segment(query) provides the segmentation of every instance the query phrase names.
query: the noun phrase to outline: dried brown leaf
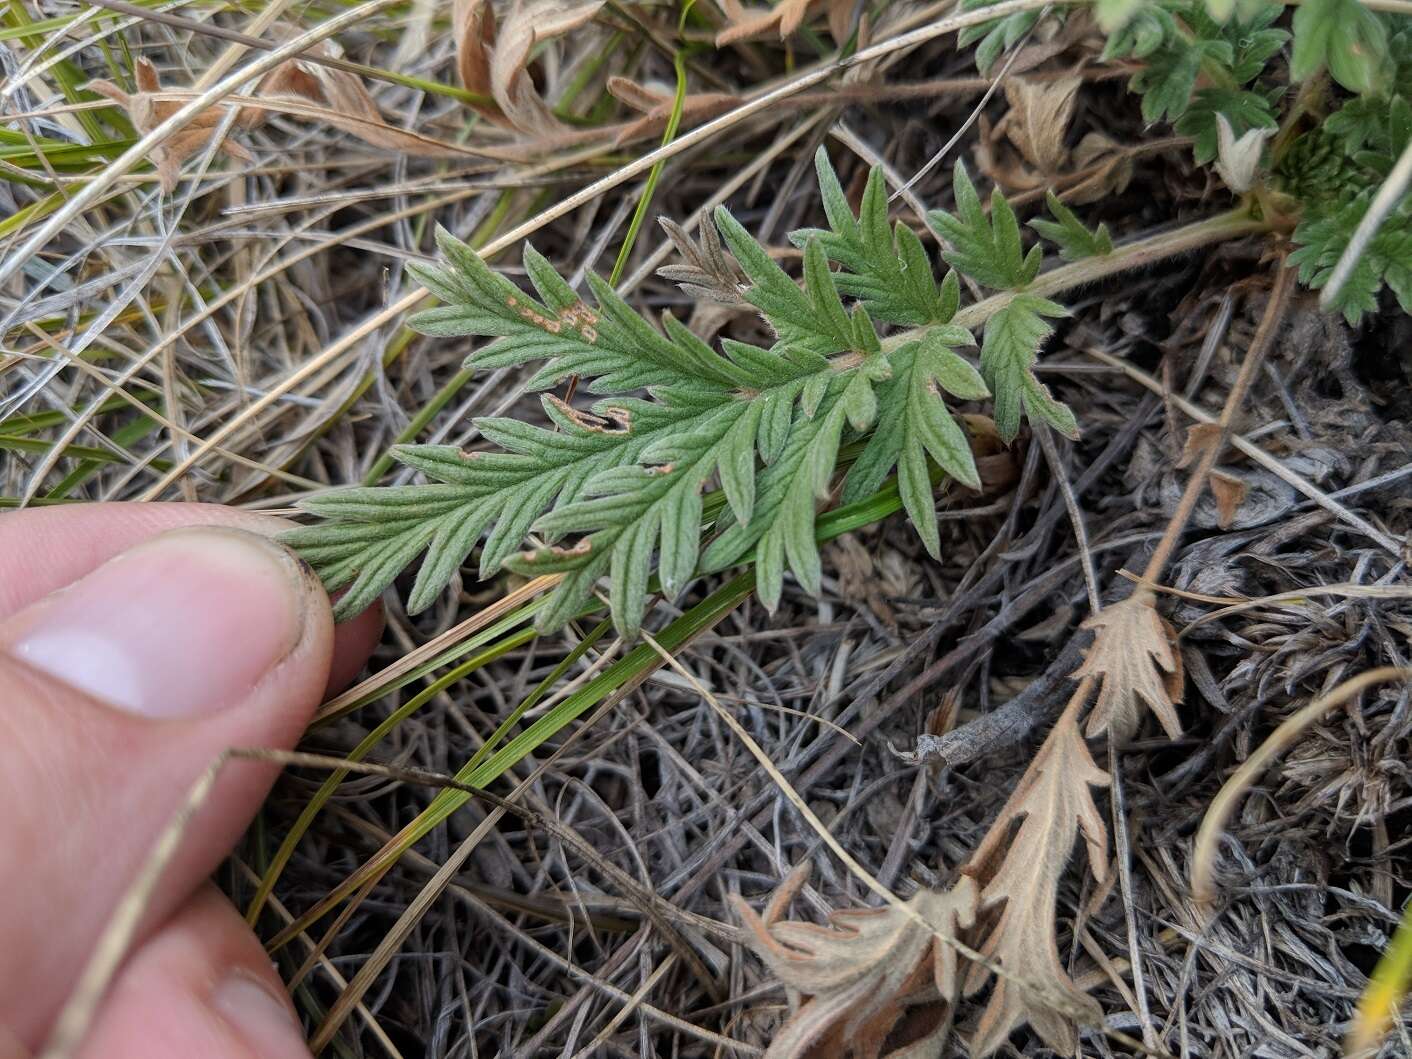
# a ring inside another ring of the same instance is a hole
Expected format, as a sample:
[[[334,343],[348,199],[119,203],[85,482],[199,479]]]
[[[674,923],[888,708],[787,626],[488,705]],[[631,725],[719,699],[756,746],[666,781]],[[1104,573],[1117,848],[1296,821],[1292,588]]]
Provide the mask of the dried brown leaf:
[[[981,945],[981,951],[1009,974],[997,979],[971,1042],[971,1053],[982,1057],[996,1050],[1018,1026],[1029,1024],[1050,1048],[1073,1055],[1077,1042],[1072,1011],[1091,1011],[1094,1003],[1072,982],[1060,961],[1056,933],[1056,900],[1058,887],[1077,838],[1083,836],[1092,872],[1101,882],[1107,871],[1107,830],[1089,788],[1108,785],[1109,776],[1094,763],[1075,721],[1066,713],[1051,732],[977,852],[974,871],[987,874],[1001,844],[1009,837],[1005,853],[981,893],[981,912],[1002,908]],[[978,990],[989,977],[985,966],[973,964],[966,984],[967,992]],[[1044,984],[1046,996],[1033,986],[1020,982]]]
[[[489,61],[489,90],[505,120],[515,129],[529,136],[540,137],[562,133],[567,130],[541,96],[528,70],[531,53],[536,46],[585,25],[598,14],[606,0],[573,3],[568,0],[517,0],[494,33],[494,44],[487,49]],[[487,48],[482,35],[480,47]]]
[[[492,97],[490,53],[496,34],[496,23],[493,9],[488,0],[456,0],[453,9],[452,29],[456,45],[457,69],[463,88],[488,97]],[[486,104],[470,104],[475,110],[496,123],[503,124],[506,119],[494,105]]]
[[[1135,733],[1143,717],[1144,705],[1154,713],[1170,738],[1176,739],[1183,731],[1174,704],[1181,701],[1183,680],[1179,654],[1173,650],[1175,631],[1156,611],[1148,594],[1139,591],[1088,619],[1083,627],[1095,631],[1095,637],[1074,677],[1092,677],[1100,682],[1100,691],[1086,725],[1089,738],[1108,732],[1110,738],[1127,739]]]
[[[1072,151],[1073,162],[1082,171],[1092,170],[1079,182],[1070,187],[1065,194],[1065,200],[1072,205],[1083,205],[1123,192],[1130,183],[1134,173],[1134,166],[1131,153],[1125,150],[1115,141],[1101,133],[1089,131]]]
[[[1008,137],[1028,163],[1042,174],[1052,175],[1060,170],[1068,159],[1069,152],[1064,143],[1073,114],[1081,81],[1079,77],[1069,77],[1047,82],[1011,77],[1005,81],[1005,92],[1011,108],[1006,129]]]
[[[855,14],[860,6],[858,0],[827,0],[826,13],[830,34],[837,44],[842,45],[846,43],[851,33]]]
[[[1195,464],[1204,452],[1212,446],[1219,443],[1224,432],[1217,423],[1198,423],[1189,427],[1185,440],[1183,450],[1175,465],[1180,469]]]
[[[1242,479],[1218,470],[1213,470],[1210,474],[1208,483],[1217,504],[1218,524],[1221,529],[1228,529],[1233,523],[1236,515],[1248,496],[1248,484]]]
[[[961,986],[955,948],[936,937],[953,938],[974,924],[978,891],[973,880],[963,876],[950,891],[921,890],[906,904],[911,914],[895,907],[834,912],[828,926],[780,920],[789,900],[807,878],[807,866],[801,866],[783,883],[761,918],[739,897],[733,899],[754,951],[792,992],[806,998],[774,1038],[766,1059],[875,1059],[936,1053],[950,1028],[952,1008]],[[893,1050],[882,1051],[889,1040]]]
[[[263,102],[284,99],[309,101],[319,108],[306,114],[294,113],[345,131],[373,146],[403,154],[426,157],[460,156],[468,152],[420,134],[389,125],[359,76],[350,72],[296,58],[278,66],[260,81],[255,93]],[[307,54],[323,58],[342,58],[342,50],[334,41],[324,40],[309,47]],[[265,120],[266,110],[248,106],[242,109],[240,120],[245,128],[254,128]],[[274,29],[275,37],[289,38],[298,31],[293,27],[278,24]]]
[[[855,605],[866,605],[888,630],[896,634],[898,627],[897,617],[888,602],[887,595],[908,595],[907,590],[893,592],[888,582],[896,583],[899,574],[905,578],[908,572],[908,561],[897,562],[897,553],[890,550],[873,551],[854,534],[848,533],[837,538],[827,549],[837,575],[839,595],[845,600]]]
[[[145,59],[138,59],[135,68],[136,93],[130,94],[106,79],[89,82],[88,89],[113,101],[123,108],[137,131],[146,134],[185,105],[184,101],[156,98],[162,89],[155,67]],[[186,125],[153,149],[151,156],[163,190],[170,192],[179,181],[181,167],[186,160],[205,149],[225,116],[225,108],[213,107],[198,114]],[[226,137],[218,146],[221,151],[242,161],[253,162],[254,158],[244,146]]]
[[[721,6],[727,20],[727,26],[717,34],[716,45],[720,47],[741,40],[777,31],[779,38],[783,40],[793,33],[801,25],[809,7],[816,0],[782,0],[774,6],[762,9],[746,8],[736,0],[722,0]]]
[[[685,293],[728,305],[744,304],[741,290],[747,283],[747,278],[738,263],[725,252],[714,224],[708,217],[699,224],[700,240],[699,246],[680,225],[663,216],[659,222],[685,263],[658,268],[657,274],[670,282],[678,284]]]

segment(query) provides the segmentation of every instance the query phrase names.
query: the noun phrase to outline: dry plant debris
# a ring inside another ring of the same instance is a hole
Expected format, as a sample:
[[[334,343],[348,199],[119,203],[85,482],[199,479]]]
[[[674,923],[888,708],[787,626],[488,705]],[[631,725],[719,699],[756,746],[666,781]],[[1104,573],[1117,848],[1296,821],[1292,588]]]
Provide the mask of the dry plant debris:
[[[256,91],[257,98],[271,102],[286,99],[297,102],[311,102],[321,107],[311,115],[318,122],[346,132],[375,147],[413,157],[440,157],[456,153],[424,136],[393,127],[386,120],[360,77],[352,73],[297,57],[279,66],[261,81]],[[244,128],[254,128],[267,119],[271,111],[264,108],[245,107],[239,119]],[[308,55],[325,58],[342,58],[341,50],[334,41],[322,41],[308,48]],[[274,35],[288,39],[296,34],[294,26],[276,25]]]
[[[1006,133],[1029,165],[1046,179],[1052,179],[1069,159],[1070,152],[1065,142],[1082,82],[1079,77],[1067,77],[1057,80],[1041,82],[1020,77],[1007,80],[1004,85],[1006,97],[1011,109],[1006,125]]]
[[[540,94],[528,69],[535,47],[581,28],[593,19],[604,6],[604,0],[575,3],[564,0],[516,0],[499,22],[489,0],[456,0],[453,19],[457,48],[457,66],[464,88],[490,97],[494,105],[477,104],[476,109],[490,120],[508,126],[530,138],[541,138],[564,132],[566,128]]]
[[[1272,292],[1273,252],[1322,290],[1403,147],[1411,53],[1404,16],[1342,0],[1234,7],[1223,22],[1192,0],[1019,9],[955,41],[925,5],[828,3],[652,6],[486,3],[380,9],[224,99],[150,155],[156,179],[132,181],[113,158],[182,104],[237,44],[243,62],[322,27],[322,8],[96,11],[59,0],[29,0],[0,14],[0,269],[0,463],[5,504],[180,497],[283,512],[337,484],[425,490],[388,452],[408,440],[494,464],[486,420],[510,420],[554,438],[622,439],[627,424],[563,382],[540,400],[522,394],[533,366],[462,367],[482,339],[429,339],[402,329],[438,224],[484,252],[520,295],[523,232],[574,294],[560,326],[588,325],[586,276],[624,258],[615,297],[652,329],[669,312],[713,344],[719,334],[764,350],[775,341],[709,211],[724,202],[798,289],[805,250],[787,232],[831,239],[830,277],[849,307],[862,301],[884,343],[907,327],[876,314],[928,310],[877,247],[904,222],[939,269],[931,210],[957,219],[961,255],[998,243],[993,191],[1012,213],[1019,268],[1039,237],[1057,251],[1029,280],[1039,286],[1241,209],[1260,214],[1195,247],[1043,296],[1066,313],[1010,316],[1009,336],[1039,335],[1039,359],[986,357],[992,375],[1018,365],[1073,414],[1078,436],[1045,455],[1032,425],[975,400],[953,401],[980,483],[910,493],[925,539],[901,516],[858,526],[822,559],[815,592],[785,573],[771,615],[726,571],[694,579],[674,600],[650,593],[643,623],[700,677],[860,862],[908,905],[876,912],[697,695],[617,641],[600,608],[549,636],[529,632],[544,581],[476,580],[477,547],[409,614],[420,566],[389,577],[389,632],[372,676],[309,734],[309,747],[444,775],[463,767],[528,813],[487,825],[489,807],[379,775],[293,768],[222,881],[256,917],[311,1031],[334,1037],[339,1054],[719,1056],[764,1053],[966,1056],[997,1043],[1003,1055],[1136,1054],[1093,1023],[1168,1055],[1287,1057],[1336,1053],[1404,897],[1412,710],[1405,683],[1378,683],[1317,717],[1229,814],[1217,856],[1202,860],[1192,839],[1217,794],[1279,727],[1350,678],[1406,663],[1412,631],[1407,571],[1412,486],[1406,199],[1386,217],[1328,314],[1295,289],[1252,378],[1239,382]],[[683,66],[685,130],[873,44],[878,51],[699,139],[658,148]],[[1204,489],[1148,598],[1111,572],[1139,568],[1210,455]],[[832,528],[866,442],[843,444],[815,520]],[[838,165],[832,216],[806,176],[820,142]],[[873,164],[886,172],[880,225],[860,219]],[[23,255],[14,252],[89,189],[103,192]],[[658,149],[664,167],[651,194],[623,165]],[[338,898],[371,862],[385,873],[362,898]],[[1209,868],[1212,914],[1194,904],[1189,880]],[[794,901],[753,914],[783,877]],[[1244,394],[1225,432],[1213,424],[1233,389]],[[1093,565],[1104,608],[1091,612],[1083,565]],[[937,935],[989,954],[971,965]],[[1088,533],[1077,543],[1063,477]],[[938,752],[900,759],[925,732]],[[1408,1051],[1398,1024],[1383,1054]],[[949,170],[963,161],[975,203]],[[923,170],[959,129],[939,170]]]
[[[1060,884],[1077,840],[1082,840],[1091,873],[1101,885],[1108,873],[1108,829],[1091,789],[1108,785],[1111,777],[1094,762],[1077,721],[1095,685],[1102,683],[1090,720],[1090,733],[1126,738],[1140,722],[1140,700],[1153,693],[1153,673],[1159,664],[1169,672],[1157,678],[1158,695],[1147,703],[1179,732],[1170,696],[1180,697],[1180,674],[1173,687],[1171,644],[1148,592],[1141,591],[1102,611],[1089,625],[1098,631],[1082,667],[1073,674],[1080,685],[953,886],[947,891],[921,890],[912,901],[917,908],[945,910],[950,919],[936,925],[945,935],[975,944],[985,961],[964,964],[965,992],[972,995],[991,983],[989,999],[969,1037],[970,1053],[982,1057],[997,1051],[1018,1027],[1028,1025],[1054,1051],[1071,1056],[1077,1048],[1076,1017],[1092,1022],[1102,1018],[1094,1003],[1071,979],[1060,957],[1056,905]],[[861,1022],[853,1009],[861,995],[868,998],[869,1041],[882,1041],[912,1025],[905,1001],[914,987],[913,973],[869,977],[866,991],[860,984],[879,960],[872,945],[883,933],[839,940],[835,960],[855,974],[846,981],[859,992],[835,991],[798,1009],[770,1052],[784,1059],[830,1054],[809,1051],[816,1040],[851,1041]],[[776,896],[763,922],[737,902],[754,939],[753,948],[790,984],[809,980],[784,973],[790,965],[779,943],[823,929],[798,925],[770,930],[770,919],[787,899]],[[956,995],[940,988],[955,983],[955,952],[946,977],[939,976],[936,1001],[954,1005]],[[894,909],[875,911],[883,930],[907,931]],[[897,948],[907,967],[912,967],[909,949]],[[1138,661],[1120,664],[1121,650]],[[780,892],[787,895],[800,884],[795,881]],[[801,992],[816,994],[820,990],[796,986]],[[858,1055],[878,1056],[877,1048]]]
[[[147,59],[139,59],[133,68],[137,91],[129,94],[111,81],[97,80],[88,83],[88,89],[112,100],[122,107],[138,132],[149,132],[181,108],[182,104],[176,100],[159,98],[162,88],[156,69]],[[183,129],[166,140],[153,151],[152,157],[162,189],[169,192],[179,183],[181,168],[185,161],[203,151],[227,119],[224,110],[211,109],[199,115]],[[250,151],[238,142],[230,139],[227,132],[223,134],[218,149],[235,158],[252,164],[255,160]]]
[[[732,903],[750,933],[753,947],[776,976],[790,989],[795,1010],[787,1027],[774,1037],[766,1054],[771,1059],[907,1059],[939,1049],[947,1034],[961,986],[956,950],[941,938],[957,938],[976,921],[978,895],[974,882],[963,876],[949,892],[922,889],[906,904],[916,918],[891,907],[833,912],[827,926],[781,919],[792,898],[809,878],[809,864],[797,868],[776,892],[762,917],[737,896]]]
[[[1029,1023],[1048,1045],[1063,1054],[1073,1054],[1078,1043],[1073,1011],[1094,1012],[1095,1005],[1070,981],[1058,951],[1056,903],[1061,875],[1067,867],[1076,839],[1082,839],[1093,875],[1101,884],[1108,870],[1107,829],[1089,788],[1107,786],[1110,777],[1094,763],[1074,718],[1066,714],[1051,732],[976,853],[972,870],[986,880],[981,893],[981,911],[996,916],[984,930],[981,951],[1009,974],[997,980],[970,1043],[976,1055],[988,1055],[999,1048],[1017,1027]],[[1033,992],[1035,982],[1069,993],[1073,1004],[1068,1011],[1057,1011]],[[975,992],[988,980],[987,968],[973,964],[967,976],[967,991]]]
[[[747,7],[738,0],[721,0],[720,5],[726,17],[727,26],[716,35],[716,43],[718,47],[775,32],[782,39],[789,37],[800,28],[809,12],[820,0],[784,0],[765,8]],[[821,0],[826,9],[829,29],[836,42],[841,45],[847,42],[856,0]]]
[[[1152,710],[1169,738],[1176,739],[1183,733],[1174,705],[1182,699],[1183,680],[1179,653],[1174,648],[1176,631],[1158,614],[1150,593],[1137,591],[1121,602],[1110,605],[1086,621],[1083,626],[1096,634],[1076,677],[1091,677],[1099,683],[1098,695],[1085,727],[1088,738],[1106,735],[1124,742],[1136,733],[1147,710]]]

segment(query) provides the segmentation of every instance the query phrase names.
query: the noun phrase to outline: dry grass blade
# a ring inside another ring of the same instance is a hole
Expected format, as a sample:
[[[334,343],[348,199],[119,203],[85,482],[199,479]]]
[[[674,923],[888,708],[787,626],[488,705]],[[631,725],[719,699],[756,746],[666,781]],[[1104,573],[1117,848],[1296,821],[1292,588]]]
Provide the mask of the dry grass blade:
[[[1370,670],[1345,681],[1326,694],[1320,696],[1287,718],[1275,730],[1226,782],[1211,803],[1203,820],[1194,844],[1191,890],[1198,905],[1209,913],[1214,907],[1215,895],[1213,883],[1214,864],[1221,837],[1238,802],[1259,775],[1309,727],[1322,718],[1328,710],[1347,702],[1368,688],[1380,683],[1396,680],[1412,680],[1412,668],[1386,666]]]
[[[89,181],[57,210],[22,244],[0,261],[0,285],[8,280],[46,247],[65,227],[108,192],[110,188],[134,167],[145,160],[162,144],[200,117],[209,108],[250,79],[271,70],[308,47],[366,19],[386,8],[394,6],[400,0],[366,0],[253,61],[245,68],[224,78],[166,117],[145,133],[108,166],[101,175]]]
[[[323,705],[313,719],[311,725],[326,723],[344,715],[362,702],[372,701],[406,675],[504,615],[553,588],[560,580],[560,575],[548,575],[534,579],[503,595],[490,605],[480,609],[462,622],[404,655],[395,662],[340,694]]]
[[[1407,587],[1364,585],[1350,583],[1318,586],[1249,599],[1233,601],[1216,597],[1202,597],[1189,593],[1179,593],[1185,597],[1221,605],[1219,609],[1201,616],[1181,630],[1178,637],[1184,637],[1198,627],[1249,610],[1288,603],[1306,605],[1314,598],[1326,596],[1355,599],[1394,600],[1412,598],[1412,586]],[[1177,595],[1176,590],[1164,589]]]
[[[1169,623],[1156,612],[1151,594],[1139,589],[1127,598],[1090,617],[1082,627],[1095,631],[1095,638],[1075,676],[1093,678],[1101,687],[1085,727],[1088,738],[1104,735],[1121,740],[1129,739],[1138,730],[1145,708],[1153,711],[1170,739],[1179,737],[1182,729],[1174,704],[1181,701],[1184,681],[1179,653],[1172,648],[1177,636]]]
[[[130,94],[111,82],[104,80],[91,81],[86,88],[113,101],[123,108],[135,128],[142,133],[150,133],[180,109],[181,103],[161,96],[162,88],[155,68],[147,59],[138,59],[134,72],[138,92]],[[177,185],[183,163],[203,150],[217,132],[225,116],[223,109],[213,107],[200,112],[188,124],[154,147],[151,154],[163,190],[169,192]],[[234,140],[223,138],[218,149],[235,158],[252,164],[255,160],[249,150]]]
[[[1106,786],[1110,778],[1093,760],[1070,710],[1065,713],[1046,740],[976,854],[970,872],[989,877],[981,893],[981,912],[1003,909],[988,930],[981,950],[1013,976],[998,980],[971,1043],[972,1054],[984,1056],[998,1049],[1018,1026],[1028,1023],[1052,1049],[1071,1056],[1078,1045],[1071,1010],[1094,1010],[1094,1002],[1072,982],[1060,961],[1056,933],[1056,901],[1060,879],[1077,839],[1082,836],[1094,877],[1102,881],[1107,871],[1107,829],[1088,788]],[[1047,998],[1032,995],[1023,982],[1038,977],[1070,997],[1069,1011],[1056,1011]],[[968,993],[980,989],[987,977],[984,967],[975,966],[967,978]],[[997,868],[990,872],[1002,841],[1015,832]],[[1085,679],[1079,691],[1086,692],[1090,681]],[[1085,695],[1076,693],[1073,702],[1082,702]],[[1101,1021],[1101,1013],[1095,1012],[1092,1021]]]
[[[751,935],[751,947],[782,982],[805,999],[771,1043],[766,1059],[824,1059],[878,1059],[882,1056],[924,1054],[925,1047],[939,1048],[950,1028],[954,1003],[959,994],[958,960],[955,950],[936,935],[957,936],[974,924],[979,896],[973,880],[963,875],[949,892],[923,889],[905,904],[912,914],[903,914],[893,907],[833,912],[828,926],[779,920],[790,899],[808,879],[807,861],[782,883],[762,918],[737,894],[731,901]],[[934,929],[921,929],[918,920]],[[905,1024],[903,1035],[893,1032]]]
[[[305,96],[288,91],[267,97],[229,96],[230,103],[241,107],[241,119],[250,127],[259,126],[271,112],[347,132],[373,147],[401,155],[426,158],[456,158],[483,162],[487,159],[512,160],[520,156],[518,151],[486,145],[464,146],[393,126],[387,123],[358,80],[353,78],[358,90],[357,95],[345,92],[330,104],[323,103],[325,97]],[[185,94],[171,93],[169,99],[183,100],[191,97]],[[332,71],[336,77],[352,77],[340,72]]]

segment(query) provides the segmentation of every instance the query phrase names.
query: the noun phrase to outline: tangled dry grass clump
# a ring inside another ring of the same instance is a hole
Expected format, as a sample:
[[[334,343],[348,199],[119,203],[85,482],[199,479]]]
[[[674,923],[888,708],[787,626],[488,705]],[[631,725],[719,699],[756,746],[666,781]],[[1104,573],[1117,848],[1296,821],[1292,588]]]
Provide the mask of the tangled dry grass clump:
[[[211,501],[286,515],[301,525],[291,538],[352,605],[382,597],[389,629],[367,678],[323,708],[250,836],[219,877],[270,946],[318,1053],[362,1056],[755,1055],[817,1059],[1022,1054],[1327,1056],[1340,1050],[1407,900],[1411,687],[1396,674],[1412,654],[1412,209],[1407,198],[1412,41],[1404,0],[1310,0],[1298,6],[1182,2],[642,4],[547,0],[238,5],[22,0],[0,12],[0,445],[5,506],[107,499]],[[1412,1053],[1409,1031],[1395,1020],[1382,1054]]]

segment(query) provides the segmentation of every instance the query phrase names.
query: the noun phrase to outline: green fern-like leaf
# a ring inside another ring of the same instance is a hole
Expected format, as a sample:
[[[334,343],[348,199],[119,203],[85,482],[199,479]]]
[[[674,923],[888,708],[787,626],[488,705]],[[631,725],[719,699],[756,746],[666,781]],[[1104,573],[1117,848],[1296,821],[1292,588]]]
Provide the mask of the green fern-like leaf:
[[[994,418],[998,433],[1007,442],[1018,434],[1021,414],[1044,421],[1066,436],[1078,437],[1077,423],[1071,409],[1056,400],[1034,374],[1037,351],[1053,330],[1044,318],[1066,316],[1068,311],[1056,303],[1033,295],[1020,293],[987,321],[981,355],[981,371],[995,398]]]
[[[902,347],[892,358],[893,377],[878,387],[878,425],[865,448],[848,473],[842,499],[846,504],[861,500],[878,489],[895,467],[902,503],[930,555],[940,558],[940,542],[928,458],[960,483],[979,490],[980,481],[972,453],[961,429],[945,406],[941,390],[965,400],[978,400],[990,395],[980,374],[952,350],[955,346],[971,344],[970,332],[954,327],[934,327],[921,342]]]
[[[929,552],[940,554],[932,485],[939,471],[975,488],[980,482],[964,433],[945,405],[945,396],[978,401],[994,390],[1001,432],[1013,438],[1023,413],[1074,433],[1073,416],[1034,379],[1033,364],[1059,306],[1023,292],[1039,271],[1041,249],[1024,252],[1015,214],[997,193],[988,217],[963,169],[956,174],[956,215],[937,213],[933,220],[951,241],[948,261],[988,286],[1017,293],[987,326],[979,373],[954,351],[974,344],[969,332],[950,323],[960,297],[954,272],[939,285],[919,238],[903,224],[889,226],[882,174],[871,173],[859,215],[854,217],[826,157],[817,166],[829,227],[791,235],[804,252],[801,282],[791,278],[724,208],[699,250],[774,330],[769,349],[728,339],[714,350],[668,314],[657,327],[630,309],[606,283],[590,274],[586,301],[531,247],[523,252],[529,292],[496,273],[468,246],[440,231],[441,263],[411,267],[442,304],[414,316],[410,324],[429,335],[489,339],[466,362],[478,369],[535,364],[529,386],[544,391],[573,375],[598,399],[585,410],[543,395],[544,426],[504,417],[474,421],[493,449],[468,453],[449,446],[400,446],[393,458],[426,476],[429,484],[341,490],[309,498],[302,506],[319,520],[287,535],[333,589],[345,589],[336,610],[341,619],[361,611],[422,555],[407,599],[409,612],[430,606],[479,545],[482,579],[503,568],[561,579],[538,614],[540,628],[559,628],[602,589],[621,633],[635,636],[654,590],[676,595],[699,572],[754,560],[760,597],[771,608],[779,602],[787,572],[808,592],[817,592],[822,574],[814,527],[819,505],[831,495],[844,441],[866,440],[842,490],[849,501],[868,495],[895,471],[902,502]],[[1106,231],[1089,232],[1061,219],[1060,247],[1106,246]],[[909,341],[884,345],[874,322],[920,328]],[[717,484],[725,501],[707,508],[702,494]]]
[[[1209,161],[1215,154],[1215,113],[1224,113],[1234,127],[1262,127],[1270,118],[1268,105],[1262,93],[1239,91],[1259,77],[1289,39],[1289,33],[1272,25],[1282,11],[1280,4],[1250,3],[1236,5],[1236,18],[1216,19],[1204,2],[1181,1],[1145,5],[1130,15],[1128,22],[1110,36],[1104,52],[1105,60],[1127,56],[1145,61],[1130,82],[1130,88],[1141,96],[1142,115],[1146,121],[1168,120],[1177,123],[1179,131],[1198,138],[1198,161]],[[1198,93],[1198,81],[1209,83]],[[1189,108],[1197,113],[1187,118]]]
[[[1128,0],[1114,0],[1109,16],[1117,23],[1111,29],[1101,57],[1105,61],[1122,57],[1146,59],[1177,36],[1178,30],[1173,16],[1164,6],[1157,4],[1133,4]],[[1104,18],[1105,3],[1101,0],[1098,7],[1100,19]]]
[[[1100,223],[1095,231],[1085,227],[1075,214],[1057,198],[1052,191],[1046,193],[1046,201],[1049,211],[1056,220],[1033,219],[1029,223],[1039,234],[1057,245],[1062,258],[1071,261],[1112,253],[1113,245],[1106,226]]]
[[[942,256],[959,270],[986,286],[1020,292],[987,322],[981,357],[981,372],[995,399],[995,421],[1002,440],[1011,441],[1018,433],[1022,413],[1043,420],[1069,436],[1077,436],[1077,423],[1070,409],[1054,399],[1032,372],[1040,347],[1053,330],[1042,318],[1067,315],[1062,305],[1022,292],[1040,272],[1043,250],[1037,245],[1024,253],[1016,215],[998,190],[992,197],[989,217],[963,165],[958,162],[954,172],[955,214],[939,210],[930,213],[934,224],[954,246]]]
[[[1218,152],[1218,131],[1217,116],[1222,115],[1228,120],[1236,139],[1252,129],[1261,128],[1274,129],[1278,125],[1270,98],[1254,91],[1240,89],[1206,88],[1195,93],[1186,111],[1175,124],[1176,132],[1193,137],[1193,152],[1197,163],[1207,164],[1216,159]]]
[[[1019,226],[1014,213],[1002,194],[997,192],[991,198],[991,210],[988,217],[963,163],[958,162],[954,171],[953,184],[956,214],[941,210],[931,211],[930,218],[938,230],[949,240],[953,248],[942,253],[945,260],[980,284],[995,289],[1019,289],[1030,283],[1038,273],[1042,259],[1042,249],[1036,245],[1026,254],[1022,248]]]
[[[1203,61],[1208,55],[1217,62],[1229,62],[1229,48],[1221,42],[1197,42],[1188,46],[1168,47],[1148,55],[1145,68],[1133,76],[1130,87],[1142,97],[1141,108],[1143,119],[1149,122],[1178,119],[1184,114],[1190,102]]]
[[[835,277],[839,291],[860,301],[874,319],[893,324],[918,325],[948,322],[957,310],[960,289],[952,273],[939,287],[934,278],[931,261],[918,236],[905,224],[888,225],[886,187],[881,171],[875,168],[868,177],[858,217],[854,216],[826,151],[820,147],[815,159],[822,200],[830,230],[806,229],[791,234],[790,239],[800,248],[816,238],[830,258],[846,270]]]
[[[1350,325],[1358,325],[1364,313],[1377,311],[1377,295],[1385,283],[1391,289],[1403,311],[1412,313],[1412,202],[1405,201],[1382,224],[1340,290],[1332,307],[1342,312]],[[1311,288],[1320,289],[1326,284],[1369,206],[1374,192],[1370,188],[1349,202],[1309,210],[1296,228],[1293,239],[1298,248],[1289,258],[1290,264],[1298,268],[1300,281]]]

